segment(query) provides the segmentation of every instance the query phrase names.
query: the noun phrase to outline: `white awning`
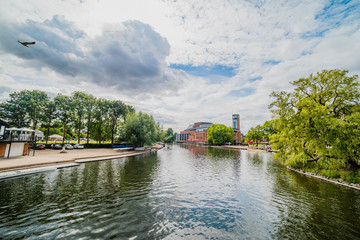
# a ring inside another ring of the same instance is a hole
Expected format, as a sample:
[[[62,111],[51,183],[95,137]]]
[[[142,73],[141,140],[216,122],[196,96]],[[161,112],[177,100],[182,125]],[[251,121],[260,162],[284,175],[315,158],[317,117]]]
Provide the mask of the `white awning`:
[[[12,131],[27,132],[36,132],[34,130],[27,128],[23,127],[25,128],[7,128],[4,130],[8,131]]]
[[[38,130],[36,130],[35,133],[36,136],[40,137],[44,137],[44,133],[42,131]]]
[[[63,139],[63,136],[56,134],[52,135],[50,135],[49,138],[54,139]]]
[[[25,132],[34,132],[36,131],[28,128],[23,127],[25,128],[21,128],[18,130]]]
[[[7,128],[4,130],[9,131],[22,131],[18,128]]]

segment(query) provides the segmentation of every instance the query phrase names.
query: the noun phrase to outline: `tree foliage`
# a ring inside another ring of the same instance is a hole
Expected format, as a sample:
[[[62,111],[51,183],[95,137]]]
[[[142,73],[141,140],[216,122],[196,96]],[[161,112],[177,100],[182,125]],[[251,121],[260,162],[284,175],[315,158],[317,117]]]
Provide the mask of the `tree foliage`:
[[[276,133],[271,138],[272,146],[279,150],[277,157],[295,164],[305,164],[312,161],[338,161],[355,168],[359,167],[360,151],[360,111],[359,102],[360,96],[358,76],[356,75],[350,77],[346,75],[348,71],[334,70],[325,70],[314,75],[291,82],[295,89],[291,92],[274,92],[270,95],[275,99],[269,106],[276,119],[275,124]]]
[[[42,129],[46,138],[50,135],[56,133],[64,136],[64,140],[76,137],[79,143],[81,137],[92,138],[96,139],[100,142],[106,140],[113,140],[114,136],[118,131],[118,127],[125,118],[127,112],[135,112],[135,109],[119,100],[115,100],[99,99],[89,94],[77,91],[68,96],[59,93],[52,101],[45,92],[36,90],[24,90],[9,94],[9,100],[0,104],[0,117],[6,121],[13,127],[26,127],[36,129]]]
[[[111,131],[111,141],[113,144],[114,140],[114,136],[117,125],[118,127],[119,122],[121,119],[125,119],[125,117],[127,113],[128,108],[126,106],[123,102],[119,100],[116,100],[111,102],[111,106],[109,110],[109,114],[111,123],[110,125]]]
[[[258,125],[255,127],[253,127],[250,129],[245,137],[245,140],[248,142],[255,142],[258,144],[259,141],[269,141],[270,136],[276,133],[277,132],[275,129],[275,120],[269,120],[271,121],[267,121],[262,125]]]
[[[176,137],[177,134],[175,133],[174,132],[172,128],[168,128],[164,133],[164,142],[167,143],[173,143],[175,141]]]
[[[260,125],[255,126],[257,127],[252,127],[248,132],[245,137],[246,142],[256,142],[256,144],[264,138],[264,134],[263,133]]]
[[[58,94],[54,99],[55,104],[57,109],[57,113],[58,117],[62,124],[63,128],[63,143],[64,143],[66,135],[67,128],[69,123],[70,123],[72,118],[71,119],[73,108],[73,104],[72,99],[68,96],[60,94]]]
[[[135,112],[131,112],[126,116],[126,120],[124,128],[125,138],[132,144],[134,149],[145,145],[150,145],[160,140],[159,135],[160,137],[160,130],[154,120],[153,117],[147,114],[140,112],[137,115]]]
[[[36,129],[38,120],[42,118],[42,111],[46,104],[49,99],[46,93],[42,91],[36,90],[21,90],[23,91],[11,93],[9,96],[11,98],[5,102],[0,104],[0,117],[8,121],[9,124],[16,127],[22,127],[27,126]]]
[[[77,92],[73,92],[71,96],[73,105],[73,112],[72,116],[73,120],[73,125],[77,133],[77,138],[79,144],[80,142],[80,136],[81,132],[84,128],[84,120],[86,112],[86,107],[87,103],[89,100],[89,96],[86,94],[82,92],[76,91]]]
[[[45,104],[45,105],[43,113],[43,120],[42,124],[46,130],[44,131],[44,135],[46,139],[46,145],[47,143],[49,134],[50,135],[51,135],[50,130],[51,127],[53,122],[57,117],[56,106],[54,101],[50,100]]]
[[[208,128],[207,131],[207,139],[208,143],[215,145],[220,145],[225,143],[226,142],[231,142],[235,141],[235,137],[233,132],[233,128],[225,126],[226,125],[220,124],[214,124]]]

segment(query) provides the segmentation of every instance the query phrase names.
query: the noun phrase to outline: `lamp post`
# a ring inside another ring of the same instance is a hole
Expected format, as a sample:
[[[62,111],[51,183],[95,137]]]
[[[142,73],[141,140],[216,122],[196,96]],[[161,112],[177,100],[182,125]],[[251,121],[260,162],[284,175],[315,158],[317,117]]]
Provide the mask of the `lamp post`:
[[[12,141],[12,131],[10,131],[10,142],[8,152],[8,154],[7,158],[9,158],[11,149]]]
[[[38,103],[38,99],[35,100],[34,112],[33,127],[33,131],[31,137],[32,135],[32,137],[31,141],[32,139],[33,149],[33,156],[35,156],[36,146],[36,138],[35,131],[37,122],[36,118],[37,108]]]

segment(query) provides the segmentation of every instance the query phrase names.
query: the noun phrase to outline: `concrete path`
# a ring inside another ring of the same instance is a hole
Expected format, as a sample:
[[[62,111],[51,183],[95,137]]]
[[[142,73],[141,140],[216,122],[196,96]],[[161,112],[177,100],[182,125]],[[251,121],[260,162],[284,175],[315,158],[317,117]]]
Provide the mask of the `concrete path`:
[[[67,164],[53,165],[45,167],[40,167],[25,169],[0,172],[0,180],[4,180],[11,179],[24,176],[33,174],[38,173],[44,172],[53,171],[57,169],[72,167],[80,165],[76,163],[69,163]]]
[[[53,149],[39,150],[35,151],[35,156],[33,156],[33,152],[31,151],[29,156],[14,157],[8,159],[0,158],[0,172],[22,169],[38,167],[68,163],[82,162],[91,161],[95,161],[98,157],[97,161],[115,158],[131,156],[144,154],[149,151],[121,151],[110,149],[106,149],[82,149],[66,150],[66,153],[61,153],[60,154],[61,150],[51,150]]]

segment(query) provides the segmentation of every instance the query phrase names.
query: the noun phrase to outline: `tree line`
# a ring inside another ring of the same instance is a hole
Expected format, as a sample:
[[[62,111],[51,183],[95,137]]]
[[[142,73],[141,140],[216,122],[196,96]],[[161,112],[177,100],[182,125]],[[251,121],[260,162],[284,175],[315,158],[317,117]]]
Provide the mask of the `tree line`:
[[[105,141],[111,140],[112,145],[115,141],[115,136],[119,135],[121,140],[129,141],[135,146],[139,146],[165,140],[172,142],[175,138],[175,134],[171,128],[165,131],[161,129],[160,123],[154,121],[153,117],[143,113],[136,113],[134,107],[126,104],[120,100],[110,100],[102,98],[97,98],[90,94],[77,91],[68,96],[60,93],[52,99],[43,91],[35,90],[24,90],[9,94],[9,100],[0,104],[0,117],[9,123],[12,127],[27,127],[43,131],[47,142],[48,136],[55,134],[59,134],[63,136],[63,144],[66,139],[72,139],[76,138],[79,144],[81,138],[86,138],[88,144],[90,139],[94,139],[100,144]]]
[[[252,139],[256,141],[260,138],[267,137],[270,141],[271,146],[279,152],[274,156],[283,160],[286,164],[299,168],[305,168],[323,170],[329,175],[334,175],[339,177],[339,173],[329,171],[343,169],[354,170],[354,174],[359,174],[358,179],[360,179],[360,172],[356,172],[360,167],[360,86],[357,75],[347,76],[348,71],[335,69],[333,70],[324,70],[316,74],[312,74],[308,77],[291,82],[295,90],[288,92],[284,91],[272,92],[270,96],[275,100],[268,106],[273,115],[273,119],[263,124],[251,129],[248,134],[247,140]]]

